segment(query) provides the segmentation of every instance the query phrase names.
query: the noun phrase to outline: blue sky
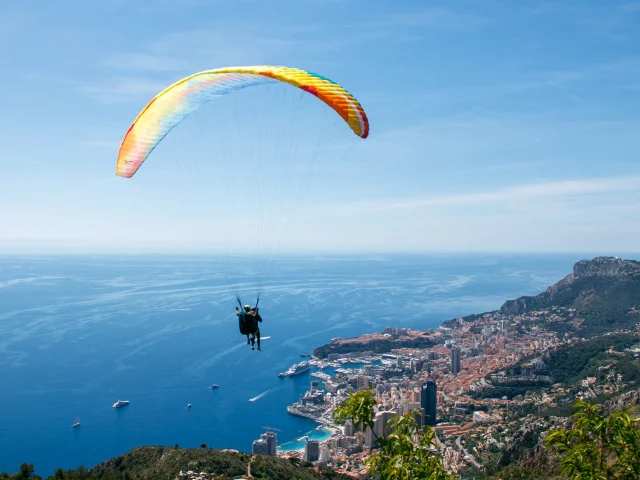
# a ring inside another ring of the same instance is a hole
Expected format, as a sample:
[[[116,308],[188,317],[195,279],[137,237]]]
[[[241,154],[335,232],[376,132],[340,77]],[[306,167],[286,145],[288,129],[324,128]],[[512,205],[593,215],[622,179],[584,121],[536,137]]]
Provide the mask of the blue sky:
[[[313,178],[301,196],[266,198],[275,225],[289,224],[279,244],[281,251],[559,251],[615,253],[636,250],[640,224],[640,1],[497,2],[488,0],[443,2],[318,0],[260,2],[256,1],[152,0],[141,2],[122,0],[45,2],[8,0],[0,4],[0,127],[0,251],[196,251],[205,244],[215,249],[237,237],[223,237],[242,223],[251,223],[251,205],[234,200],[221,209],[221,194],[236,194],[235,174],[230,170],[218,179],[211,164],[192,160],[215,154],[221,137],[215,137],[223,108],[244,108],[249,97],[212,107],[192,122],[178,127],[131,181],[114,176],[118,145],[138,111],[162,88],[192,72],[229,65],[271,64],[293,66],[323,74],[343,85],[360,100],[371,121],[371,136],[364,141],[341,130],[322,145],[324,157],[313,164]],[[227,131],[224,152],[235,156],[257,140],[237,126],[236,131]],[[299,143],[313,145],[315,132],[290,121],[300,129]],[[315,121],[318,109],[303,99],[309,122]],[[269,100],[271,120],[280,113],[276,94]],[[277,230],[261,237],[262,244],[281,238]],[[280,178],[266,171],[265,186]],[[263,160],[278,152],[272,146]]]

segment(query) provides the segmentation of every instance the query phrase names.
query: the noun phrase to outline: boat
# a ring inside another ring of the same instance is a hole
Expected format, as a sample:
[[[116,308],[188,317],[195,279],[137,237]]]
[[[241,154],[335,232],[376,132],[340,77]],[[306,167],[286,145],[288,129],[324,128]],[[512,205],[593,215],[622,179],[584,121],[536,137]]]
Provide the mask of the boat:
[[[73,428],[76,428],[80,426],[80,419],[78,418],[76,418],[76,422],[73,424]]]
[[[300,374],[310,370],[311,366],[310,361],[304,361],[300,363],[295,365],[294,365],[285,372],[280,373],[278,376],[282,378],[283,377],[292,376]]]
[[[189,410],[192,406],[193,405],[189,403],[187,406],[187,407]]]
[[[216,389],[220,387],[216,384],[214,384],[209,388],[214,389]]]
[[[311,357],[311,354],[306,353],[304,354],[300,354],[300,357]]]
[[[300,373],[303,373],[311,369],[311,364],[307,361],[301,363],[294,366],[292,375],[296,375]]]
[[[129,404],[130,402],[127,400],[119,400],[115,403],[114,403],[112,407],[115,408],[120,408]]]

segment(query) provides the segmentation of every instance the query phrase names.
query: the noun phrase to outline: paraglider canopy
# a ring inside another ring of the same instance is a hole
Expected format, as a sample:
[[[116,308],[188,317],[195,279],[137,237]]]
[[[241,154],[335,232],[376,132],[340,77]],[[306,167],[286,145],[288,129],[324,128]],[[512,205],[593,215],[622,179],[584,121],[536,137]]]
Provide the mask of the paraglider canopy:
[[[116,174],[126,178],[132,177],[159,142],[178,124],[190,114],[212,99],[241,89],[266,83],[274,80],[286,83],[312,94],[334,109],[359,138],[367,138],[369,131],[369,125],[367,117],[359,102],[340,85],[322,76],[299,69],[273,66],[248,66],[246,67],[229,67],[196,73],[182,79],[168,87],[152,99],[137,117],[127,132],[121,146],[117,161]]]

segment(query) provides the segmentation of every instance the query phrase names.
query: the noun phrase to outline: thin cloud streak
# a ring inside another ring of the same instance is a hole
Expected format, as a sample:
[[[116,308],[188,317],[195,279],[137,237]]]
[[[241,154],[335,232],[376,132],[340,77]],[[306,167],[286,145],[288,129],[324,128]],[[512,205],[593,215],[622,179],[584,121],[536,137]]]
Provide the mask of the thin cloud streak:
[[[591,180],[566,180],[554,182],[538,183],[505,188],[496,190],[466,194],[433,196],[424,198],[395,199],[319,205],[312,208],[317,214],[344,215],[435,206],[464,205],[475,205],[483,203],[504,203],[516,201],[569,197],[581,195],[594,195],[606,193],[635,192],[640,190],[640,177],[632,176],[630,177],[615,177]]]
[[[168,33],[142,45],[141,51],[134,53],[121,53],[109,56],[97,64],[108,71],[137,72],[133,77],[116,76],[101,83],[83,86],[83,92],[101,103],[125,103],[145,95],[155,95],[169,84],[195,71],[237,64],[263,64],[271,62],[282,63],[277,59],[295,52],[304,52],[305,57],[323,56],[340,51],[347,44],[335,38],[315,34],[323,30],[315,24],[280,26],[245,21],[247,22],[227,22],[214,28],[198,29]],[[166,82],[158,81],[159,77],[166,78]],[[145,73],[148,78],[141,78]]]
[[[407,101],[424,100],[429,107],[466,103],[480,99],[485,100],[489,97],[515,96],[540,90],[557,89],[596,80],[617,80],[621,82],[628,82],[628,74],[640,72],[640,57],[634,57],[594,65],[580,69],[539,72],[533,72],[525,79],[506,82],[497,82],[481,85],[461,85],[443,89],[433,90],[425,93],[421,92],[407,92],[381,95],[376,93],[370,94],[370,102],[381,103],[395,103],[401,101]],[[637,89],[635,85],[620,87],[626,89]]]

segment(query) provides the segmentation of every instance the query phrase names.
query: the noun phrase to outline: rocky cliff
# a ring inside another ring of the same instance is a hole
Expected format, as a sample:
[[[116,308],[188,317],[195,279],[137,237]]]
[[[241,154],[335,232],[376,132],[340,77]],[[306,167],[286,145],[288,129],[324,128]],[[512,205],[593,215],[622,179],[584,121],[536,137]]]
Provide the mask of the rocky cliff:
[[[499,312],[506,315],[519,315],[529,312],[558,307],[575,310],[575,318],[570,322],[554,322],[547,325],[549,329],[561,334],[577,335],[587,338],[613,331],[627,329],[635,329],[640,323],[640,262],[611,257],[598,257],[592,260],[583,260],[576,263],[573,268],[573,272],[537,296],[525,296],[505,302]]]
[[[551,286],[544,292],[535,296],[525,296],[505,302],[499,312],[510,315],[518,315],[529,311],[552,306],[571,306],[577,300],[585,300],[597,293],[591,286],[597,284],[610,287],[620,283],[636,286],[640,277],[640,262],[629,260],[625,260],[615,257],[597,257],[591,260],[582,260],[573,265],[573,272]],[[585,292],[583,287],[588,287]]]

